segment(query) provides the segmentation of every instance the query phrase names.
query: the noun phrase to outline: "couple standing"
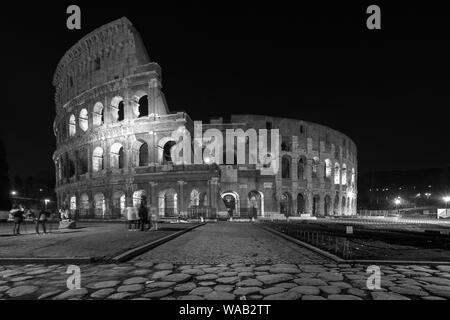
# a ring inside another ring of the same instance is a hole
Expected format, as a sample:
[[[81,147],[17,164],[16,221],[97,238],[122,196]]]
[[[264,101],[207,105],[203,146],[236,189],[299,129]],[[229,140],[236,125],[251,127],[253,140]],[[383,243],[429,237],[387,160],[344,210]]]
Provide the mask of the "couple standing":
[[[137,211],[137,215],[136,216],[136,211],[134,207],[129,207],[127,211],[127,219],[129,222],[129,231],[140,229],[140,231],[144,231],[144,227],[146,224],[148,225],[147,230],[151,229],[152,226],[151,219],[149,219],[149,215],[147,207],[145,206],[145,202],[143,199]]]

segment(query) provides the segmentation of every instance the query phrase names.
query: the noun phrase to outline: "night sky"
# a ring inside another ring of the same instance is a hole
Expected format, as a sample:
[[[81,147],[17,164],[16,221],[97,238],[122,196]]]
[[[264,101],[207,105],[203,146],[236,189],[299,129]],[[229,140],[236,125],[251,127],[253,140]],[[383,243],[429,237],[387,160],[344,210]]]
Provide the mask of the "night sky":
[[[58,4],[10,4],[1,11],[2,19],[1,37],[2,41],[3,96],[1,133],[5,142],[11,176],[54,176],[54,168],[51,158],[55,148],[55,138],[52,131],[54,108],[52,77],[57,64],[65,52],[83,36],[100,26],[123,16],[128,17],[140,33],[147,47],[151,59],[162,66],[163,89],[171,111],[186,110],[194,120],[206,120],[210,117],[222,116],[226,119],[233,113],[251,113],[296,118],[327,125],[346,134],[357,143],[360,173],[373,170],[414,169],[443,166],[449,159],[450,54],[448,12],[436,5],[413,6],[407,3],[394,7],[380,3],[382,14],[382,30],[371,31],[366,28],[367,4],[329,5],[322,3],[316,7],[284,7],[231,5],[211,8],[199,7],[169,8],[156,7],[152,1],[132,1],[89,4],[59,1]],[[82,12],[82,29],[78,31],[66,29],[66,7],[71,4],[79,4]]]

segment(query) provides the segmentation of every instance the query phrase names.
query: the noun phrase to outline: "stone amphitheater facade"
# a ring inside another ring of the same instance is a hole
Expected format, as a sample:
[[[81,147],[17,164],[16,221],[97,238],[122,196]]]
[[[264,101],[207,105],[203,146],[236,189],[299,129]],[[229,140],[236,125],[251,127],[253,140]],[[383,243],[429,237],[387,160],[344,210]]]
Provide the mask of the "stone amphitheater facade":
[[[280,135],[279,171],[274,175],[262,175],[260,164],[220,164],[214,163],[174,164],[169,153],[175,143],[171,133],[181,127],[193,133],[194,121],[184,112],[170,112],[162,91],[160,65],[151,61],[139,34],[128,19],[121,18],[91,32],[74,45],[61,59],[54,75],[56,116],[53,126],[58,146],[53,156],[56,170],[56,190],[58,206],[69,206],[73,215],[89,218],[122,218],[129,207],[135,209],[143,201],[154,216],[165,217],[180,216],[213,218],[220,217],[266,217],[310,215],[315,216],[356,214],[357,149],[350,138],[328,127],[305,121],[257,115],[232,115],[230,123],[224,123],[221,118],[214,119],[202,129],[217,128],[223,132],[227,129],[279,129]]]

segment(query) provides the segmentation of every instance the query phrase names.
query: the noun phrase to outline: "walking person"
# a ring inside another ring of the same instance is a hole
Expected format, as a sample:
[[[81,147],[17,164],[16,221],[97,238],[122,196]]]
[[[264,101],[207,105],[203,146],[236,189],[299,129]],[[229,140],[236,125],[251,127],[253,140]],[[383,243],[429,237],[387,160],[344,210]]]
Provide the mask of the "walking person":
[[[145,203],[146,202],[142,201],[141,202],[138,213],[139,218],[140,230],[140,231],[144,231],[144,225],[148,223],[148,211],[145,205]],[[147,229],[147,231],[150,227],[150,223],[149,226]]]
[[[42,225],[43,233],[44,235],[48,234],[46,230],[46,224],[48,216],[48,212],[41,208],[41,209],[39,212],[36,222],[36,234],[40,234],[39,231],[39,226]]]
[[[134,207],[127,207],[127,212],[128,230],[131,231],[136,231],[136,226],[137,222],[136,215],[136,211],[135,213],[136,208]]]
[[[11,211],[10,212],[12,215],[14,220],[13,235],[21,235],[20,231],[20,227],[23,221],[24,215],[24,210],[22,206],[23,205],[14,205]]]

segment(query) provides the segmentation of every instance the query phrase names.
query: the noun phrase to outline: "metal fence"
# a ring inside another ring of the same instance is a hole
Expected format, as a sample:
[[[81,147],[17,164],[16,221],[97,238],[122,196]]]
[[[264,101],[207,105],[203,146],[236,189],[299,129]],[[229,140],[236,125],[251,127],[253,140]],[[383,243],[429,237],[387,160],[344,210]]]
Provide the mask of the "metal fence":
[[[338,236],[330,232],[322,231],[303,230],[297,226],[291,224],[276,222],[278,223],[261,222],[266,226],[296,239],[304,242],[334,254],[342,258],[347,259],[351,258],[350,241],[344,236]]]

